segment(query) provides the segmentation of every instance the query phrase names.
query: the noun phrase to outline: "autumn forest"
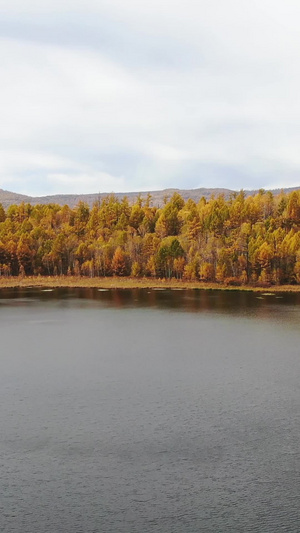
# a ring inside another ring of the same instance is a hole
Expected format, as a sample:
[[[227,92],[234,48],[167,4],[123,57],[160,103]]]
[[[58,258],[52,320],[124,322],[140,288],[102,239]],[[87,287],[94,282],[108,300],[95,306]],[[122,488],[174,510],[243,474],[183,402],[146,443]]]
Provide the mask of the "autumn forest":
[[[55,204],[33,206],[29,204],[12,205],[5,210],[0,203],[0,276],[27,276],[31,275],[54,276],[66,275],[95,277],[122,276],[184,279],[217,282],[232,285],[275,285],[300,283],[300,191],[274,196],[271,192],[262,190],[255,196],[246,196],[244,192],[234,193],[227,201],[223,196],[213,197],[208,201],[203,198],[196,204],[193,200],[184,201],[177,192],[160,207],[152,205],[151,194],[145,199],[138,197],[134,205],[125,198],[119,200],[113,195],[108,196],[91,207],[81,202],[73,209]]]

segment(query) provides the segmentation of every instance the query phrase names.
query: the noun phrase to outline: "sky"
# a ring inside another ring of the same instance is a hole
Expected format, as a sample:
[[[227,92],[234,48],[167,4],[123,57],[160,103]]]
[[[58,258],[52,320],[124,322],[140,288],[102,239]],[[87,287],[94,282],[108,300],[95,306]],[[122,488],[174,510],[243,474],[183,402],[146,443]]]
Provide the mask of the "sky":
[[[299,0],[134,0],[0,0],[0,188],[29,195],[139,191],[171,188],[225,187],[235,190],[300,186],[300,6]]]

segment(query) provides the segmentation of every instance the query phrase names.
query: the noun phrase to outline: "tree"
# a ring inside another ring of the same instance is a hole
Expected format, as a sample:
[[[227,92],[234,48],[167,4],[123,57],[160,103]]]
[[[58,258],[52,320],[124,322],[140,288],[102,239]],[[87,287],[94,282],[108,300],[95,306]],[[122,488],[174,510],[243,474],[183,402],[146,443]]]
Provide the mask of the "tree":
[[[122,276],[126,275],[127,270],[126,265],[126,260],[125,255],[121,247],[118,247],[115,251],[113,256],[112,263],[112,270],[114,274],[118,276]]]
[[[168,237],[163,240],[155,258],[156,270],[159,274],[165,277],[171,278],[173,274],[174,270],[174,260],[180,257],[184,257],[184,251],[177,238],[172,237]]]

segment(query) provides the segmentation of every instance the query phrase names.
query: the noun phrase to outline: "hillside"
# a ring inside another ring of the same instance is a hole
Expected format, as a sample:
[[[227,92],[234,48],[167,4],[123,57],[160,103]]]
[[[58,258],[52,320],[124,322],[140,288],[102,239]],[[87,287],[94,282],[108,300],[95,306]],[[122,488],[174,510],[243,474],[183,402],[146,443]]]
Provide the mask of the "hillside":
[[[34,205],[39,204],[48,204],[55,203],[61,205],[67,205],[72,208],[76,206],[81,200],[91,206],[102,198],[107,196],[111,193],[77,194],[63,194],[35,197],[20,194],[0,189],[0,203],[6,208],[14,204],[18,205],[23,202]],[[210,199],[212,195],[217,196],[223,194],[226,200],[234,191],[229,189],[219,188],[176,189],[172,188],[164,190],[121,193],[113,193],[116,198],[120,200],[126,196],[133,204],[140,194],[145,199],[149,193],[151,195],[153,205],[159,206],[163,205],[165,198],[170,199],[174,192],[178,192],[184,200],[193,199],[196,203],[203,197]],[[271,190],[274,195],[279,194],[282,190],[287,194],[295,190],[299,190],[300,186],[298,187]],[[256,190],[245,190],[246,196],[254,196],[258,191]]]

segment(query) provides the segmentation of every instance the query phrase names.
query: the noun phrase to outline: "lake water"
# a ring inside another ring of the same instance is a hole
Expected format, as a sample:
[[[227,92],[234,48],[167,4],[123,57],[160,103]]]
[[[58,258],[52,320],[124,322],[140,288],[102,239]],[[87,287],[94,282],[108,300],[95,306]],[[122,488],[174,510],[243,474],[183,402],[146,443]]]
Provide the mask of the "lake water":
[[[187,290],[183,291],[159,290],[49,290],[0,290],[0,404],[1,422],[0,445],[0,532],[23,533],[167,533],[300,532],[300,295],[263,296],[254,293]]]

